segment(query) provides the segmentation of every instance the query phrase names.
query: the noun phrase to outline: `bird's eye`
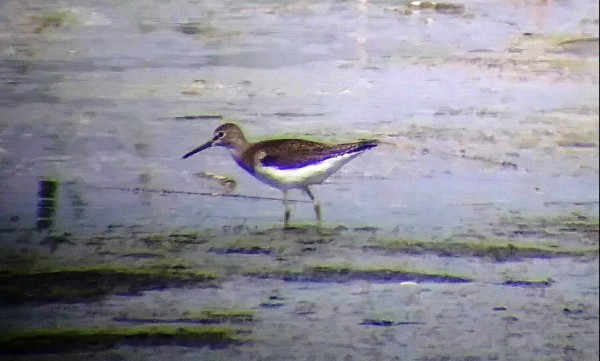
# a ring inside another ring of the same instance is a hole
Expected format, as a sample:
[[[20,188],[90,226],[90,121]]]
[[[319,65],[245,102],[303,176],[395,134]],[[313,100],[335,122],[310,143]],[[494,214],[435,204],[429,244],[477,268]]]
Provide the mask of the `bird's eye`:
[[[214,138],[216,139],[221,138],[226,134],[222,131],[217,131],[219,132],[216,132]]]

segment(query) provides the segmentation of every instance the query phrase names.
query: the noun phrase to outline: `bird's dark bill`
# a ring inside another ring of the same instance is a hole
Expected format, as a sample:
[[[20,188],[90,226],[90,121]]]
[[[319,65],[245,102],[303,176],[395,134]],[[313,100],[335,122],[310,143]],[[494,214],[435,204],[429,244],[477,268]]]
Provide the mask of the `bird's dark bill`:
[[[185,154],[182,158],[185,159],[199,152],[212,146],[212,141],[210,141],[200,146]]]

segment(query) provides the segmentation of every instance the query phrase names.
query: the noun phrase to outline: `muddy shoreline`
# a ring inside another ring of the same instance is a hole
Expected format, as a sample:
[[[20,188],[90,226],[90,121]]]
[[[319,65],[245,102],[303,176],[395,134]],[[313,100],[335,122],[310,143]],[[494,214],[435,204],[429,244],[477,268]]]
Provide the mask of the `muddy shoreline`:
[[[19,360],[135,358],[141,354],[155,361],[173,354],[180,358],[221,359],[340,359],[371,357],[382,360],[405,356],[414,359],[474,360],[535,358],[592,359],[597,354],[598,308],[598,219],[582,219],[581,215],[566,216],[533,221],[528,225],[539,234],[544,230],[547,236],[533,240],[516,231],[523,228],[523,222],[497,225],[511,237],[503,239],[423,240],[398,239],[377,229],[339,227],[320,229],[312,227],[250,231],[242,227],[231,235],[212,231],[181,230],[159,233],[116,234],[114,229],[92,237],[68,235],[49,252],[49,243],[37,240],[22,240],[19,247],[4,248],[0,286],[2,293],[4,336],[0,345],[1,359]],[[43,313],[43,320],[28,316]],[[316,340],[315,332],[328,336]]]

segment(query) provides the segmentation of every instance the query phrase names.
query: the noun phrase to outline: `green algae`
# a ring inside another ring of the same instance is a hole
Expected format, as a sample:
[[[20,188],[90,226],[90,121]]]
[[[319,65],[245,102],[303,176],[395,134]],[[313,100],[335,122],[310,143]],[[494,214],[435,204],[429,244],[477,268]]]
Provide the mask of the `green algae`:
[[[58,353],[80,351],[96,351],[124,345],[141,346],[174,346],[222,348],[235,343],[244,342],[243,338],[236,335],[236,330],[224,327],[183,326],[177,325],[154,325],[100,329],[54,329],[30,330],[15,334],[2,336],[0,340],[0,354],[27,354]]]
[[[383,317],[375,317],[371,318],[366,318],[359,324],[365,326],[372,326],[389,327],[393,326],[412,325],[420,325],[425,324],[425,322],[415,321],[398,321],[391,319]]]
[[[177,25],[175,28],[177,31],[187,35],[207,35],[215,33],[218,30],[213,26],[206,23],[200,23],[193,22],[189,23],[185,23]]]
[[[253,310],[237,309],[204,309],[204,310],[188,312],[184,313],[184,317],[191,320],[201,321],[203,323],[221,323],[225,322],[242,323],[252,322],[255,321],[255,313]]]
[[[133,250],[121,255],[121,257],[137,259],[147,259],[164,258],[167,256],[166,255],[160,252],[141,250],[137,251]]]
[[[576,233],[587,235],[595,233],[596,244],[598,239],[598,233],[599,221],[597,217],[593,217],[576,212],[572,212],[567,214],[558,215],[550,217],[542,217],[533,215],[525,216],[520,216],[501,217],[500,224],[504,226],[508,226],[516,228],[512,233],[516,235],[526,235],[535,236],[538,238],[556,238],[565,234]]]
[[[199,245],[208,242],[209,234],[203,234],[202,232],[185,230],[181,230],[168,233],[157,233],[147,234],[139,236],[139,239],[148,246],[161,247],[167,249],[174,250],[189,245]]]
[[[600,223],[596,220],[581,220],[579,221],[568,221],[563,224],[564,227],[569,227],[566,229],[575,232],[590,233],[598,235],[600,227]]]
[[[23,272],[32,269],[46,257],[41,252],[36,250],[18,249],[11,247],[0,247],[0,274],[7,272],[10,270],[19,270]]]
[[[393,267],[373,267],[357,268],[346,265],[329,264],[308,266],[301,270],[282,270],[276,269],[272,270],[252,271],[247,273],[248,276],[264,278],[277,278],[291,282],[348,282],[358,280],[363,280],[377,282],[404,282],[408,281],[419,282],[431,282],[458,283],[471,282],[472,279],[464,276],[443,272],[410,270]]]
[[[441,2],[429,1],[410,1],[407,5],[409,9],[419,10],[428,9],[432,9],[438,12],[445,14],[459,14],[465,12],[465,5],[458,3]]]
[[[465,256],[472,257],[488,257],[498,261],[518,260],[525,258],[548,258],[572,256],[598,255],[598,248],[574,249],[565,249],[543,246],[515,244],[510,242],[466,242],[426,241],[398,239],[400,240],[385,241],[377,244],[364,246],[365,249],[380,250],[393,253],[421,254],[432,253],[440,256],[455,257]]]
[[[16,304],[31,302],[69,302],[92,301],[100,299],[111,294],[120,294],[135,295],[147,290],[198,285],[211,286],[217,277],[211,272],[182,269],[175,269],[165,265],[155,265],[151,268],[130,268],[108,265],[98,266],[74,268],[66,268],[43,271],[19,272],[3,271],[0,275],[0,303]]]
[[[246,239],[238,239],[224,246],[220,247],[211,247],[208,251],[220,254],[260,254],[267,255],[272,253],[273,249],[270,245],[265,245],[265,241],[260,240]]]
[[[255,313],[253,310],[239,309],[204,309],[196,311],[187,311],[176,317],[147,317],[143,315],[127,315],[116,317],[112,320],[119,322],[136,323],[153,323],[157,324],[170,323],[186,323],[209,324],[232,323],[250,323],[255,321]]]
[[[556,281],[548,277],[543,278],[527,279],[509,279],[501,283],[506,286],[517,287],[540,288],[548,287],[555,283]]]
[[[573,37],[567,36],[566,35],[564,39],[559,39],[558,41],[558,45],[567,45],[577,43],[592,43],[596,44],[600,41],[598,37],[590,37],[572,36]]]
[[[76,23],[76,16],[71,10],[65,9],[61,10],[45,12],[41,14],[32,16],[31,21],[34,26],[34,33],[38,34],[49,28],[59,28],[71,25]]]
[[[348,229],[347,227],[340,225],[334,226],[326,225],[322,225],[319,227],[312,223],[307,223],[297,222],[284,228],[276,227],[258,231],[253,231],[252,234],[259,235],[279,235],[283,234],[286,236],[335,236]]]

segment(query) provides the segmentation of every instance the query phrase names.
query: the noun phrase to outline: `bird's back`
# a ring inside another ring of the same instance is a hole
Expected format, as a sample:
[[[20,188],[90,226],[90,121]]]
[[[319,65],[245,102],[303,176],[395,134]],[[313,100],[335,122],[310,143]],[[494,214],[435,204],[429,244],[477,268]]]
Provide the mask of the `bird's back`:
[[[350,143],[338,144],[328,144],[302,139],[276,139],[274,140],[263,141],[254,144],[244,153],[245,161],[260,162],[260,165],[280,169],[291,169],[298,168],[322,162],[328,159],[342,156],[348,154],[360,153],[377,146],[378,142],[374,140],[368,140]]]

